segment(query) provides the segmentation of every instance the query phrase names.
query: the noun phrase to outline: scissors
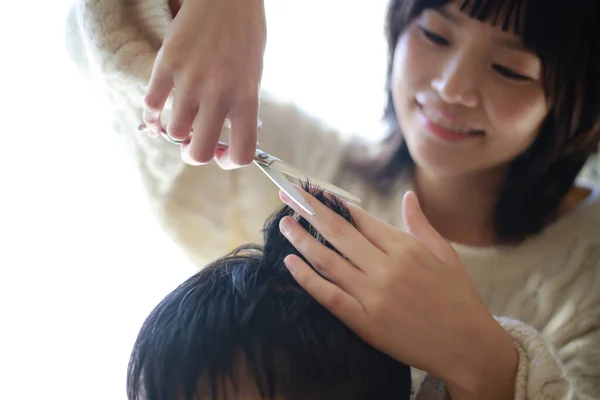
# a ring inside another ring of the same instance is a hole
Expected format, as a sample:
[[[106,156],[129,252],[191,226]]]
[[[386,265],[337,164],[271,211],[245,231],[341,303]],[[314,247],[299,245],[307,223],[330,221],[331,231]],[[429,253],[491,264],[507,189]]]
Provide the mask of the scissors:
[[[301,186],[301,179],[307,179],[320,188],[350,202],[361,203],[359,198],[330,183],[323,182],[310,178],[304,173],[300,171],[276,157],[263,151],[258,149],[258,142],[253,162],[262,172],[293,201],[306,212],[312,216],[316,216],[316,212],[293,185],[294,184]],[[162,137],[172,144],[181,145],[185,141],[176,140],[169,136],[163,127],[161,131]],[[224,150],[228,149],[228,143],[220,141],[216,147]],[[138,129],[143,130],[147,129],[145,125],[141,124]],[[229,121],[226,121],[224,127],[229,128]],[[259,129],[262,123],[259,120]]]

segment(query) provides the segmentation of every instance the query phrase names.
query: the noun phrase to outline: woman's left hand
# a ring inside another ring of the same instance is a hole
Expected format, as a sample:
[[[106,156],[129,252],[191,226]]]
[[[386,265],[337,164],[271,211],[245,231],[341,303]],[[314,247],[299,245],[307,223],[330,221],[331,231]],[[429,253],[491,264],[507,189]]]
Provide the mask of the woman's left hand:
[[[292,218],[287,217],[281,220],[281,231],[319,273],[312,269],[297,256],[291,255],[286,258],[286,264],[299,284],[368,343],[397,360],[428,372],[444,381],[453,398],[513,398],[518,356],[512,340],[488,311],[477,289],[455,251],[428,222],[421,210],[416,195],[410,191],[404,198],[403,213],[409,232],[404,232],[377,219],[358,207],[348,204],[357,228],[304,191],[299,189],[318,214],[315,218],[303,212],[281,191],[281,199],[310,222],[349,262],[317,241]]]

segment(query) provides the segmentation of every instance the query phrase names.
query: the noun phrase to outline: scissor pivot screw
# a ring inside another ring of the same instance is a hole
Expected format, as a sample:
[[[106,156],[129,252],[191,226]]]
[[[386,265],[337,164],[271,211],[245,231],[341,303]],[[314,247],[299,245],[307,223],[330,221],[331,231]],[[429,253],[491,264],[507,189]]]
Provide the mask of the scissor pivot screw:
[[[263,153],[262,153],[258,155],[259,158],[265,160],[266,158],[267,160],[269,156],[267,154]]]

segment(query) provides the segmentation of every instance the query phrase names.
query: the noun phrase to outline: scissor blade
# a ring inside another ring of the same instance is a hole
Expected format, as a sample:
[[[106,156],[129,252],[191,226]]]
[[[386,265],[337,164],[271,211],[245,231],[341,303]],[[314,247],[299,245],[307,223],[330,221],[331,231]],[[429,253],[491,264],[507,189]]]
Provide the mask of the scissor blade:
[[[302,187],[301,180],[307,180],[311,183],[326,191],[334,194],[351,203],[361,203],[361,199],[340,188],[330,183],[319,181],[303,173],[286,163],[281,161],[277,161],[272,164],[273,169],[277,169],[290,180],[289,181]]]
[[[290,182],[281,172],[268,166],[262,165],[256,162],[255,163],[279,188],[285,192],[287,196],[291,199],[306,212],[312,216],[316,216],[316,213],[309,203],[305,200],[301,194]]]

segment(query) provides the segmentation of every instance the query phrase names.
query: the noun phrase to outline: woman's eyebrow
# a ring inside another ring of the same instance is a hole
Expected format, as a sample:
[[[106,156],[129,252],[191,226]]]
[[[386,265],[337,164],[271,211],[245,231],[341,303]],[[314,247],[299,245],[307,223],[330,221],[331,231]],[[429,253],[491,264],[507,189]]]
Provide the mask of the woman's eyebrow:
[[[533,51],[525,46],[521,40],[517,37],[500,35],[493,38],[493,42],[497,45],[513,50],[524,52],[535,55]],[[463,24],[462,18],[446,8],[445,7],[431,9],[447,21],[455,25],[459,26]]]
[[[499,37],[494,37],[493,41],[500,46],[513,50],[521,51],[535,55],[535,53],[524,45],[521,40],[515,38],[507,37]]]
[[[456,25],[461,25],[461,18],[450,11],[446,8],[440,7],[442,8],[436,8],[432,9],[432,10],[451,23],[452,23]]]

